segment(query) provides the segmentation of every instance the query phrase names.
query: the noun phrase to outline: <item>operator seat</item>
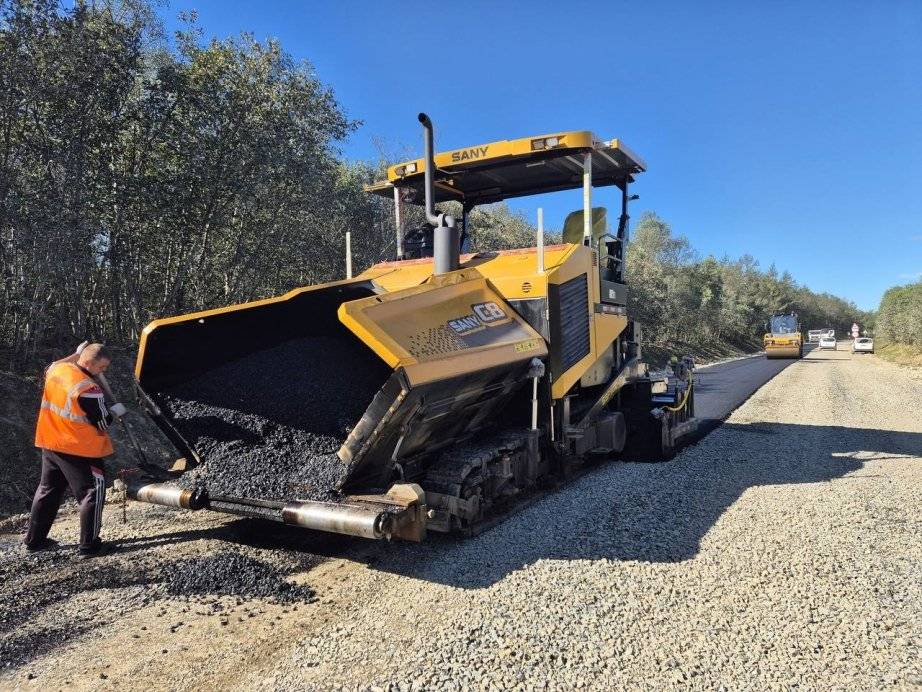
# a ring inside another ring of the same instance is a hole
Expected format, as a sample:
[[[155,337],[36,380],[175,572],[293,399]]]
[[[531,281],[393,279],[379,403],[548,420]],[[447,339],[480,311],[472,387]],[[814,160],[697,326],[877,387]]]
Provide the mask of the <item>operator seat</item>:
[[[583,221],[584,217],[583,209],[579,209],[568,214],[564,223],[563,242],[573,244],[579,244],[583,242],[584,225]],[[595,207],[591,209],[592,219],[592,243],[593,247],[597,246],[600,238],[608,232],[607,211],[606,207]]]
[[[625,306],[627,302],[627,288],[624,282],[624,241],[618,234],[610,230],[607,221],[607,209],[603,207],[596,207],[591,210],[592,216],[591,233],[591,245],[598,253],[600,292],[602,302]],[[583,244],[583,210],[577,210],[569,214],[565,220],[562,236],[564,242],[574,244]]]
[[[607,220],[607,209],[603,207],[593,207],[592,212],[592,246],[598,250],[600,272],[603,280],[621,282],[623,250],[620,246],[622,241],[610,230]],[[569,213],[564,222],[563,239],[564,243],[583,244],[583,210],[577,210]]]

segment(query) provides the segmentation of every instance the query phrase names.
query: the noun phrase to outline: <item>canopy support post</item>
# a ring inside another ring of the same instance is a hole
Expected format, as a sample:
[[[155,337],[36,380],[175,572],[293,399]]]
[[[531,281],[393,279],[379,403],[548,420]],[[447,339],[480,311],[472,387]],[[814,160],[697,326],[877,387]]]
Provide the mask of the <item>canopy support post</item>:
[[[583,169],[583,244],[592,247],[592,239],[592,151],[584,153]]]
[[[396,257],[398,260],[402,259],[404,254],[403,239],[404,237],[402,200],[399,188],[395,186],[393,190],[395,219],[396,237]]]

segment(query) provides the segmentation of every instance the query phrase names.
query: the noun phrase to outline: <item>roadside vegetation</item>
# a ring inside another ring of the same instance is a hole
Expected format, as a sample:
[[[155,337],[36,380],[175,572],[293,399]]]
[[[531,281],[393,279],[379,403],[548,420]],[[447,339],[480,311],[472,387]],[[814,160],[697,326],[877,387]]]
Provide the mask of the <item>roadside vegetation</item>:
[[[32,373],[38,363],[88,337],[131,348],[145,324],[156,317],[260,298],[300,286],[344,277],[344,234],[350,229],[356,270],[395,256],[395,234],[390,201],[365,194],[361,185],[380,176],[387,161],[348,161],[338,147],[358,127],[308,62],[295,62],[276,41],[258,42],[251,36],[206,40],[191,14],[183,31],[166,38],[150,5],[142,1],[62,4],[54,0],[0,0],[0,369]],[[709,357],[757,349],[767,315],[779,310],[800,312],[802,323],[845,329],[858,316],[854,305],[830,295],[814,293],[773,267],[761,270],[755,258],[698,257],[687,239],[651,212],[637,219],[629,259],[632,311],[643,323],[652,356],[678,349]],[[475,210],[471,218],[473,249],[491,250],[532,244],[535,230],[523,216],[502,205]]]
[[[670,225],[653,213],[645,213],[634,226],[628,259],[628,273],[632,314],[642,322],[648,350],[657,356],[672,351],[685,351],[707,359],[736,353],[758,351],[768,317],[774,312],[797,312],[804,331],[810,328],[831,327],[841,334],[847,331],[854,320],[866,321],[866,316],[851,302],[827,293],[817,293],[800,284],[786,271],[780,272],[773,266],[761,270],[757,260],[747,254],[737,259],[698,256],[685,236],[673,234]]]
[[[875,352],[883,358],[905,365],[922,366],[922,279],[916,283],[893,287],[884,294],[876,317],[875,340]]]

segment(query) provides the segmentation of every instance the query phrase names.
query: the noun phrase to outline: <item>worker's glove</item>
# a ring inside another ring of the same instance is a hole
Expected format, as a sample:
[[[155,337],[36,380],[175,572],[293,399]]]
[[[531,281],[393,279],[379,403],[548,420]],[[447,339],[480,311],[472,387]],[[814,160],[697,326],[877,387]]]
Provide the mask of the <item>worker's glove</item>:
[[[77,355],[81,355],[83,351],[90,343],[89,341],[84,341],[78,345],[75,352]]]
[[[109,407],[109,411],[117,418],[121,418],[127,413],[127,409],[123,404],[119,403],[114,403]]]

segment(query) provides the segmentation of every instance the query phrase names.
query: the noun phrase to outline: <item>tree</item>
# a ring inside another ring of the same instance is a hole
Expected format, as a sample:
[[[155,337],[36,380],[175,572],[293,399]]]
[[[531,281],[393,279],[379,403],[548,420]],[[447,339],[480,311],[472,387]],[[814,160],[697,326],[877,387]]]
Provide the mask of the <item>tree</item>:
[[[152,317],[260,297],[330,273],[328,258],[306,261],[308,250],[325,247],[331,210],[349,207],[329,200],[346,196],[345,169],[335,147],[355,126],[307,63],[294,63],[275,42],[258,43],[249,35],[201,44],[194,27],[178,34],[178,49],[171,53],[148,41],[150,9],[142,3],[80,4],[68,11],[53,3],[18,1],[2,5],[0,85],[0,231],[3,239],[0,257],[2,339],[16,356],[27,357],[41,347],[88,336],[119,342],[132,341]]]
[[[160,40],[161,30],[145,0],[103,0],[66,7],[52,0],[0,0],[0,344],[14,362],[31,359],[43,350],[91,337],[131,345],[150,319],[279,294],[296,287],[345,277],[345,233],[351,232],[354,271],[396,257],[393,201],[363,193],[363,185],[383,176],[387,162],[345,162],[337,146],[357,127],[308,62],[295,62],[276,41],[258,42],[251,35],[205,41],[192,16],[171,49]],[[666,347],[678,343],[698,350],[723,341],[745,348],[756,346],[765,320],[773,311],[798,310],[804,322],[845,330],[860,314],[854,305],[833,296],[813,293],[773,267],[763,272],[753,258],[698,258],[687,238],[649,211],[637,222],[627,256],[630,312],[645,325],[646,341]],[[529,220],[503,203],[476,208],[467,219],[471,249],[480,253],[535,245],[536,230]],[[902,339],[918,339],[917,289],[900,288],[881,305],[880,327]],[[424,221],[421,207],[406,209],[408,227]],[[448,202],[439,208],[460,217],[460,205]],[[549,231],[546,243],[560,242],[560,234]]]
[[[922,279],[916,283],[893,287],[885,292],[877,314],[875,334],[895,342],[916,346],[922,346]]]

